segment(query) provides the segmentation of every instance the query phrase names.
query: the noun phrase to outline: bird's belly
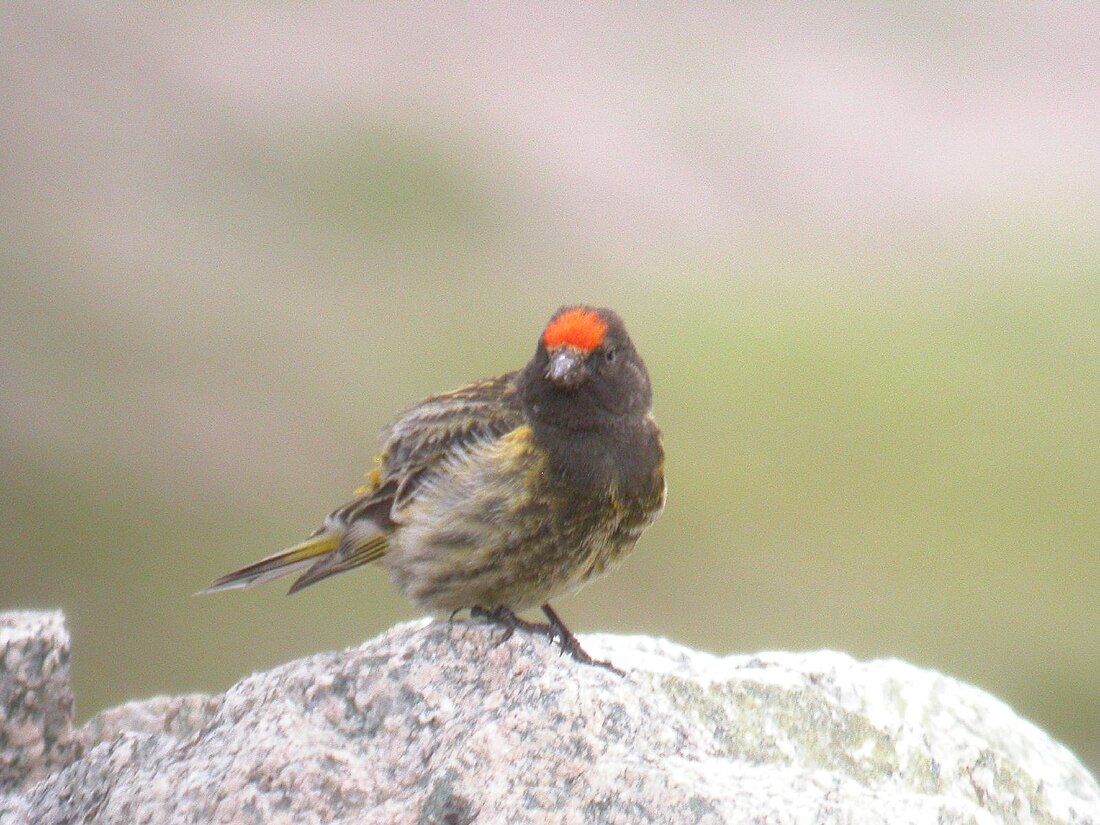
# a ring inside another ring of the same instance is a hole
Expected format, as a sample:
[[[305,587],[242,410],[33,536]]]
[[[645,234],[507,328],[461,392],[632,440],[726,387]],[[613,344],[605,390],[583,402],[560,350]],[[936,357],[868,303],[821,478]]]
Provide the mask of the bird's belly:
[[[592,578],[609,571],[634,544],[634,539],[624,544],[616,534],[616,525],[606,519],[607,506],[576,500],[566,511],[531,502],[517,509],[512,502],[503,500],[453,508],[446,512],[436,510],[408,522],[395,533],[384,561],[394,582],[409,600],[425,609],[440,612],[478,606],[489,609],[503,605],[517,612],[543,604],[560,593],[577,589]]]

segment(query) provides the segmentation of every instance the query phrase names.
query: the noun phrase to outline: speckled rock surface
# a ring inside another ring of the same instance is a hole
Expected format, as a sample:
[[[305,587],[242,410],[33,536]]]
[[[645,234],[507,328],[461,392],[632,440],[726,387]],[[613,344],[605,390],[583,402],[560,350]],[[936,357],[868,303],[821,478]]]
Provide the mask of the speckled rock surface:
[[[73,734],[74,701],[69,682],[69,639],[61,612],[19,612],[0,613],[0,793],[9,792],[42,778],[77,755],[80,747]]]
[[[860,663],[835,652],[714,657],[648,638],[586,636],[588,650],[628,671],[626,678],[562,658],[544,639],[519,633],[497,646],[498,629],[423,621],[399,626],[353,650],[315,655],[245,679],[219,697],[188,696],[127,705],[99,716],[78,733],[84,754],[32,786],[0,798],[0,823],[369,823],[373,825],[539,823],[1100,823],[1100,787],[1070,753],[989,695],[945,677],[892,660]]]

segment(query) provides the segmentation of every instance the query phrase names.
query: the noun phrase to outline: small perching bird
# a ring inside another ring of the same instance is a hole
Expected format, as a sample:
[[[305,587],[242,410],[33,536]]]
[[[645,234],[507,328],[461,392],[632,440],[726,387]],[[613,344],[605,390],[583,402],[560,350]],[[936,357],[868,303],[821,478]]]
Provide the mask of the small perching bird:
[[[619,316],[610,309],[574,305],[556,312],[541,335],[534,356],[523,369],[428,398],[407,410],[384,431],[376,465],[350,502],[331,513],[308,540],[221,577],[202,593],[241,588],[300,572],[290,593],[379,559],[401,592],[424,610],[454,614],[462,609],[506,624],[509,633],[517,626],[546,629],[575,659],[593,663],[548,603],[559,594],[572,591],[619,563],[661,511],[666,497],[660,432],[650,412],[652,399],[649,375]],[[521,622],[514,614],[539,605],[551,623],[549,627]]]

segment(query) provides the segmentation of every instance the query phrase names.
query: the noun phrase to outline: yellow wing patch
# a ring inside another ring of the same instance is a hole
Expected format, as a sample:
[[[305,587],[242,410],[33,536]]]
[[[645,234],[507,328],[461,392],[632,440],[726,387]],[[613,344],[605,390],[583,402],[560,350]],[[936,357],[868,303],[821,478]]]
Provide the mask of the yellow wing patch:
[[[526,454],[533,446],[533,431],[530,425],[521,425],[502,436],[499,441],[500,448],[507,458],[518,458]]]
[[[353,496],[357,498],[367,496],[375,492],[380,485],[381,479],[381,471],[380,467],[376,466],[365,475],[366,481],[354,490]],[[375,464],[380,463],[380,458],[375,457]]]

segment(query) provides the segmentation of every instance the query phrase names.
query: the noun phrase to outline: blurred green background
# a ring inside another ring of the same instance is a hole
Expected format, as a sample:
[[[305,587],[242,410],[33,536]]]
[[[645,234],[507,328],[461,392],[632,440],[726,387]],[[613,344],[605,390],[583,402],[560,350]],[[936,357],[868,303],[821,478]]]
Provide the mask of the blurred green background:
[[[0,13],[0,520],[0,607],[64,608],[72,633],[79,716],[149,693],[222,690],[247,673],[314,651],[355,644],[417,614],[375,569],[284,598],[282,584],[199,600],[190,595],[217,575],[301,539],[356,486],[391,415],[426,394],[522,365],[548,315],[561,303],[585,301],[617,307],[651,368],[668,457],[669,507],[619,572],[556,604],[575,630],[657,634],[715,652],[836,648],[860,657],[900,656],[990,689],[1100,767],[1100,107],[1099,10],[1092,3],[1026,11],[989,4],[841,5],[648,6],[645,13],[593,5],[567,13],[497,3],[459,10],[344,4],[190,4],[174,8],[6,5]]]

